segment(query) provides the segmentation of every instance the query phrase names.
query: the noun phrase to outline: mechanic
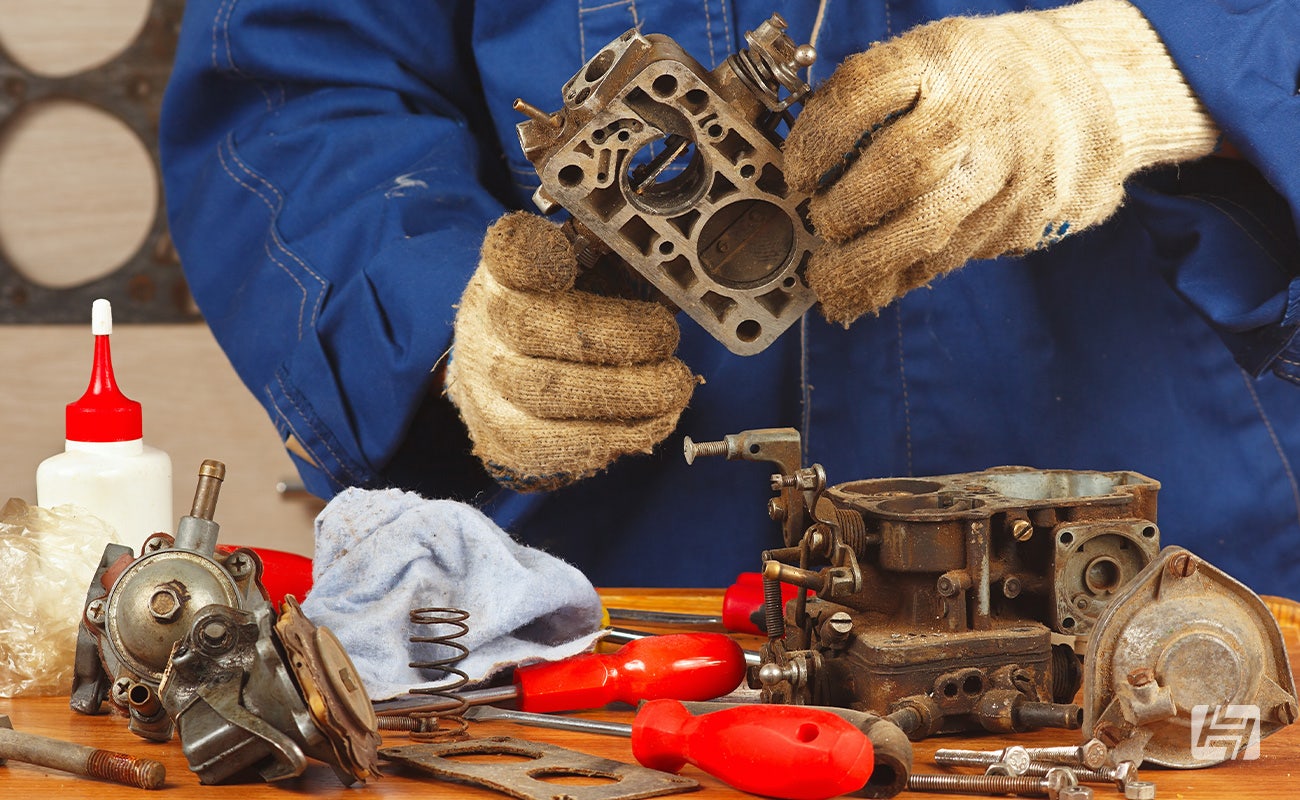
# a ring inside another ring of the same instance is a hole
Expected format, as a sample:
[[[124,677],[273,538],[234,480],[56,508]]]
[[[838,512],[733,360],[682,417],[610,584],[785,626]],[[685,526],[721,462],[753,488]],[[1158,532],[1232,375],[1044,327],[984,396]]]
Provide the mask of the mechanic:
[[[1159,481],[1162,542],[1185,546],[1263,593],[1292,594],[1300,577],[1300,492],[1291,463],[1300,455],[1300,246],[1295,229],[1300,207],[1300,6],[1293,0],[1093,0],[1076,4],[1004,2],[849,2],[621,0],[615,2],[190,0],[162,120],[162,148],[170,223],[196,302],[242,379],[264,405],[311,492],[328,498],[345,486],[395,486],[479,504],[516,537],[573,561],[598,585],[724,586],[780,539],[767,514],[769,465],[681,459],[680,436],[709,441],[747,428],[798,426],[808,463],[822,462],[832,483],[875,477],[932,475],[1002,466],[1139,471]],[[517,145],[515,97],[547,110],[561,107],[560,87],[606,44],[631,27],[668,35],[711,70],[775,11],[788,20],[791,38],[817,47],[813,94],[787,139],[787,178],[797,190],[814,191],[811,218],[825,241],[807,272],[821,305],[759,356],[736,358],[689,320],[680,330],[663,308],[572,291],[572,256],[551,222],[524,213],[538,179]]]

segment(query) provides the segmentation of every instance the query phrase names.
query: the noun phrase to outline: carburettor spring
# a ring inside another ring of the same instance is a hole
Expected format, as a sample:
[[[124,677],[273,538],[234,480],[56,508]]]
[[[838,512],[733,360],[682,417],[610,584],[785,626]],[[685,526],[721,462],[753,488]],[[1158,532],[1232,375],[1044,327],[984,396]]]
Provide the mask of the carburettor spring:
[[[409,617],[412,625],[441,626],[441,631],[434,635],[412,635],[408,640],[415,644],[425,644],[444,648],[442,654],[434,650],[435,659],[409,662],[409,666],[414,669],[440,672],[448,681],[432,686],[410,689],[411,693],[446,699],[455,705],[436,711],[413,712],[406,716],[380,717],[381,728],[387,730],[407,730],[412,739],[419,741],[438,741],[464,737],[468,724],[462,714],[468,705],[457,692],[468,680],[468,674],[456,666],[469,652],[465,644],[457,640],[468,633],[469,612],[461,609],[442,607],[424,607],[411,610]],[[452,724],[444,727],[443,720]]]

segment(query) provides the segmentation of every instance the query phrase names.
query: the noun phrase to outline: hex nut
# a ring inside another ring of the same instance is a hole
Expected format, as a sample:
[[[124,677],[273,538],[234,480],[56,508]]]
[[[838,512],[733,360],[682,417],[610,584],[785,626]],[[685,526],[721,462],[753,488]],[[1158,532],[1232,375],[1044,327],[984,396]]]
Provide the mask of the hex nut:
[[[1125,787],[1124,791],[1124,795],[1127,800],[1155,800],[1157,795],[1155,783],[1147,781],[1129,781]]]
[[[1075,786],[1061,789],[1058,793],[1058,800],[1093,800],[1093,788],[1086,786]]]

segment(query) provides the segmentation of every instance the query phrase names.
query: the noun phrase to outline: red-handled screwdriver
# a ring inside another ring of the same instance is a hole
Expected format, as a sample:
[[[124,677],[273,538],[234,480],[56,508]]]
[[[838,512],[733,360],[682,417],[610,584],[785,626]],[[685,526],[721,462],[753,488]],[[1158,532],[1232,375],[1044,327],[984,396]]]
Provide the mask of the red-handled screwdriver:
[[[453,698],[404,698],[375,704],[380,716],[452,709],[464,703],[472,705],[513,700],[521,710],[535,712],[563,711],[596,708],[618,701],[633,704],[652,699],[705,700],[724,695],[736,689],[744,677],[746,667],[744,653],[738,645],[723,633],[684,633],[637,639],[611,654],[585,654],[558,661],[539,663],[516,668],[512,686],[466,691]]]
[[[619,608],[607,608],[606,613],[610,618],[666,625],[686,625],[701,626],[722,624],[728,631],[764,635],[764,592],[762,574],[755,572],[739,573],[737,580],[724,591],[722,616],[712,615]],[[789,602],[798,592],[798,588],[790,584],[781,583],[782,603]]]
[[[551,728],[568,728],[604,734],[631,736],[633,755],[640,764],[652,768],[676,773],[688,762],[733,787],[750,793],[788,800],[824,800],[861,789],[871,778],[875,759],[871,740],[858,728],[830,711],[797,706],[773,705],[743,705],[693,716],[679,701],[665,699],[644,702],[631,725],[485,708],[470,709],[465,716],[479,720],[498,719]]]

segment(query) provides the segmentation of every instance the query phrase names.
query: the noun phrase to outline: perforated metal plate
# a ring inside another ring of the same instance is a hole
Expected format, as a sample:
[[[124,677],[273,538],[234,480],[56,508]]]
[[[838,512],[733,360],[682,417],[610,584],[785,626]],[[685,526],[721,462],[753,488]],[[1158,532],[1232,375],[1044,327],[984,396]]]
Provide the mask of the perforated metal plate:
[[[27,70],[0,47],[0,133],[27,108],[47,100],[72,100],[88,104],[117,118],[136,135],[158,167],[158,126],[162,95],[170,73],[184,4],[183,0],[154,0],[144,25],[134,42],[119,56],[103,66],[65,77],[47,77]],[[124,323],[197,321],[201,318],[191,298],[168,232],[158,185],[158,208],[142,245],[122,266],[105,276],[74,287],[54,288],[35,282],[11,263],[0,242],[0,323],[83,323],[92,300],[104,297],[112,302],[115,321]]]
[[[484,786],[524,800],[629,800],[693,790],[700,786],[694,779],[589,755],[548,744],[505,737],[493,737],[460,742],[424,744],[385,748],[380,751],[381,757],[423,770],[440,778]],[[593,785],[548,782],[547,777],[559,779],[578,777],[606,779],[610,783]],[[493,762],[457,760],[457,757],[512,756],[528,760]]]

